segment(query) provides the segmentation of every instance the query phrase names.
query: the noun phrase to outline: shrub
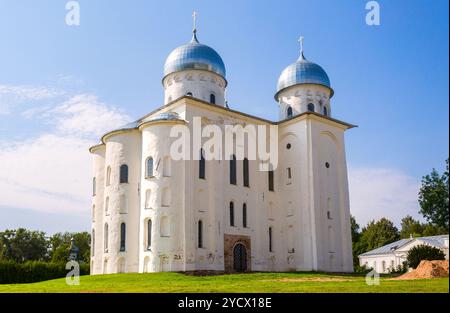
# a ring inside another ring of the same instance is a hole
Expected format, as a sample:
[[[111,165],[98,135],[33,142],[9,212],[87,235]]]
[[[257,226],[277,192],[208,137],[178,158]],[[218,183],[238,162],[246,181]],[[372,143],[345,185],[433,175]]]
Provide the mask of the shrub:
[[[23,263],[17,263],[13,261],[0,261],[0,284],[30,283],[65,277],[69,271],[65,269],[66,263],[56,263],[37,261],[30,261]],[[89,274],[89,264],[80,264],[80,275],[85,275]]]
[[[400,263],[397,267],[391,268],[389,269],[389,273],[392,274],[402,274],[407,272],[408,270],[408,266],[406,261],[401,264]]]
[[[362,274],[366,274],[372,271],[374,269],[366,267],[366,265],[359,266],[361,265],[358,265],[358,264],[354,266],[354,272],[357,273]]]
[[[407,255],[407,262],[409,267],[416,268],[422,260],[445,260],[445,255],[440,249],[426,245],[418,245],[409,250],[409,251]]]

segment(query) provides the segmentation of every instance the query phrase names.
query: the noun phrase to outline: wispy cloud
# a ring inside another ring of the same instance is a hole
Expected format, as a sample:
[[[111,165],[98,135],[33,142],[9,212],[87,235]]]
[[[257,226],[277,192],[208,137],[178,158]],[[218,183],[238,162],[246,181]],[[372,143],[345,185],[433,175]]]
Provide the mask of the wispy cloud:
[[[420,186],[420,181],[397,169],[387,168],[380,168],[360,167],[354,168],[350,166],[349,171],[350,206],[352,214],[354,215],[361,226],[365,225],[369,221],[373,219],[377,220],[383,217],[390,219],[398,226],[402,218],[409,214],[416,218],[421,219],[417,199]]]

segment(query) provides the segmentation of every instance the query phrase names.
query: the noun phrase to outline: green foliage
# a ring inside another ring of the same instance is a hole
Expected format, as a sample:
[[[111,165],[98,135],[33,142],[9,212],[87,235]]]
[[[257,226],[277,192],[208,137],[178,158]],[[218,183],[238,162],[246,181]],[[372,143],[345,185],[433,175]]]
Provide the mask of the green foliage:
[[[37,261],[29,261],[22,263],[18,263],[11,260],[0,261],[0,284],[30,283],[65,277],[69,271],[65,269],[65,263],[56,263]],[[89,264],[80,264],[80,275],[89,275]]]
[[[89,232],[73,233],[65,232],[67,233],[58,233],[54,235],[49,239],[51,247],[50,257],[52,262],[66,262],[68,259],[69,251],[71,243],[71,239],[74,238],[75,244],[79,249],[79,256],[80,260],[84,262],[89,263],[90,257],[90,242],[91,240]]]
[[[407,256],[407,262],[409,266],[409,267],[416,268],[422,260],[445,260],[445,254],[439,249],[438,248],[425,245],[418,245],[409,250]]]
[[[366,274],[372,271],[372,268],[368,268],[366,265],[362,265],[362,266],[358,264],[357,263],[354,267],[354,272],[357,273],[362,274]]]
[[[44,261],[48,259],[48,249],[49,245],[44,232],[32,231],[21,228],[14,230],[7,230],[3,232],[0,232],[0,260],[12,260],[19,263],[29,261],[31,260]]]
[[[407,272],[408,270],[408,266],[406,261],[394,268],[389,268],[389,273],[392,274],[403,274]]]
[[[418,237],[423,236],[425,225],[414,219],[409,215],[408,215],[401,220],[401,226],[400,237],[403,239],[408,238],[412,235],[414,237]]]
[[[381,218],[378,222],[372,221],[366,226],[362,230],[360,240],[358,243],[358,251],[365,252],[385,245],[396,241],[400,238],[398,230],[391,221],[385,218]]]
[[[359,223],[358,225],[354,216],[351,216],[351,230],[352,244],[353,260],[353,264],[356,272],[356,269],[359,265],[359,261],[358,256],[360,253],[358,246],[360,236],[359,228],[360,229]]]
[[[449,161],[447,158],[446,163],[446,171],[441,175],[434,169],[432,170],[431,174],[427,175],[422,178],[422,185],[419,194],[420,213],[430,222],[438,227],[448,230],[449,226]]]

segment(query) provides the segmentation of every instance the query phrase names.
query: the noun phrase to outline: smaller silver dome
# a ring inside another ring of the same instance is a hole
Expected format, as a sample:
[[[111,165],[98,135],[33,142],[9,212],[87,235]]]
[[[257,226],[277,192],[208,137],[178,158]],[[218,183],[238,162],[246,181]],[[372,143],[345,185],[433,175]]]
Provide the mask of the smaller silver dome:
[[[279,93],[283,90],[289,87],[301,84],[312,84],[321,85],[329,88],[331,92],[331,96],[334,94],[333,90],[328,76],[324,69],[319,65],[308,60],[304,56],[302,52],[299,59],[294,63],[285,68],[278,79],[277,90],[275,97],[276,101]]]
[[[225,78],[226,74],[225,66],[223,61],[219,54],[215,50],[208,46],[200,43],[199,42],[196,36],[196,30],[194,30],[193,37],[190,42],[175,49],[170,53],[166,60],[164,67],[164,77],[172,73],[184,70],[195,69],[211,71]]]
[[[177,113],[173,112],[164,112],[166,113],[161,113],[147,120],[146,122],[152,121],[167,120],[181,120],[180,116]]]

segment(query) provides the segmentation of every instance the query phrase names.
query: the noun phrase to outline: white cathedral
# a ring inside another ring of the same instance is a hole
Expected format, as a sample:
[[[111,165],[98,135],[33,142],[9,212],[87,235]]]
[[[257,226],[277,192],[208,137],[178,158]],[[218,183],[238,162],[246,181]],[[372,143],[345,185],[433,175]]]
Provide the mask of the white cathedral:
[[[224,62],[215,50],[199,42],[194,28],[192,40],[172,51],[166,59],[162,82],[164,90],[164,105],[132,123],[107,133],[101,139],[101,143],[90,148],[93,158],[93,180],[91,274],[134,272],[191,271],[307,271],[352,272],[353,268],[348,183],[344,139],[344,132],[354,126],[333,118],[330,102],[333,92],[328,75],[320,66],[306,59],[302,50],[297,61],[285,68],[279,77],[275,98],[280,108],[278,121],[271,121],[228,108],[225,98],[227,83]],[[199,160],[172,160],[169,149],[175,138],[170,138],[170,131],[176,125],[185,125],[191,129],[194,117],[201,117],[201,124],[230,125],[276,125],[278,129],[278,166],[273,171],[259,171],[258,160],[205,160],[202,155]]]

